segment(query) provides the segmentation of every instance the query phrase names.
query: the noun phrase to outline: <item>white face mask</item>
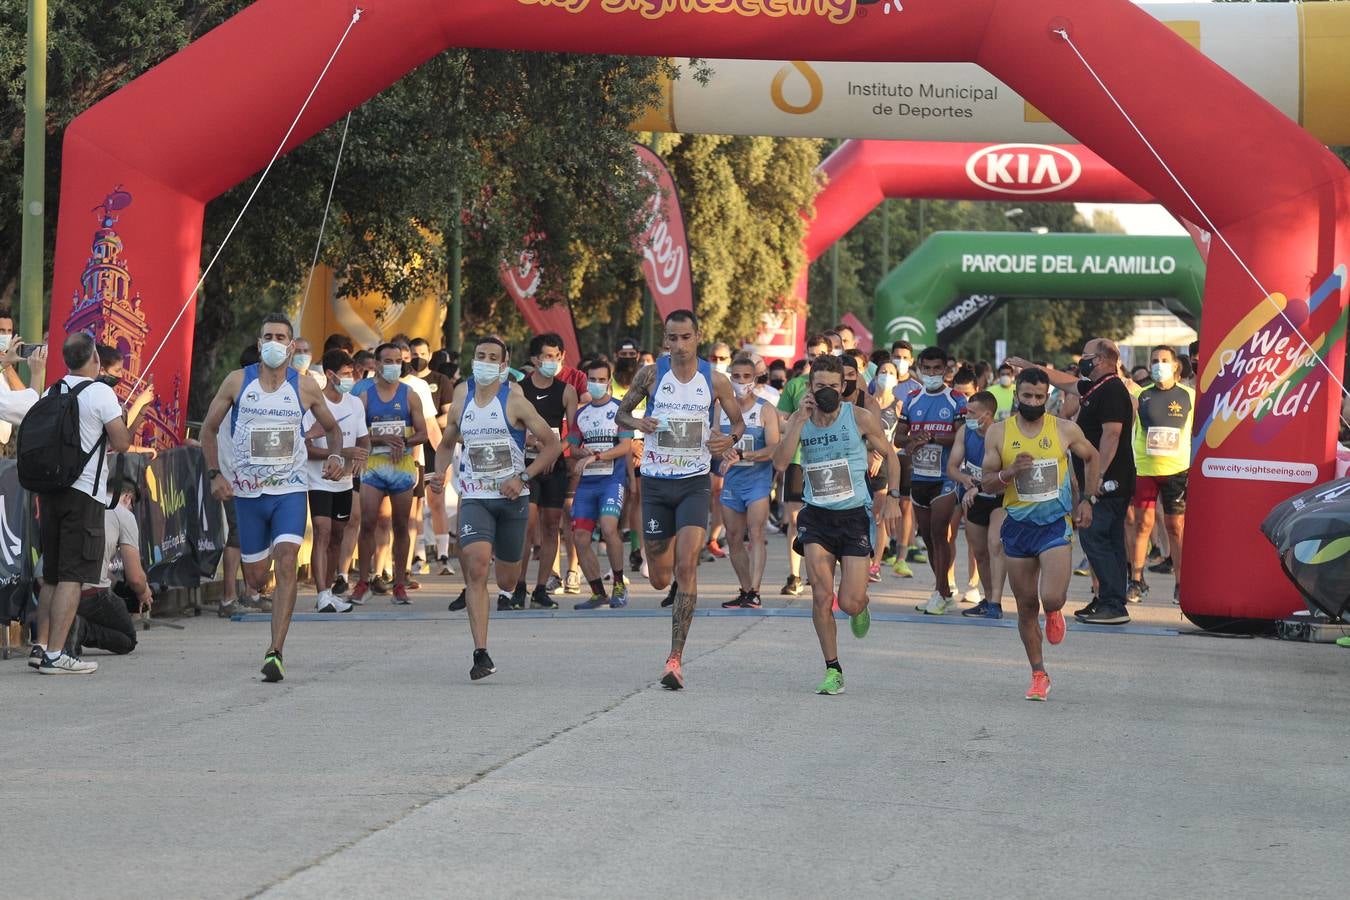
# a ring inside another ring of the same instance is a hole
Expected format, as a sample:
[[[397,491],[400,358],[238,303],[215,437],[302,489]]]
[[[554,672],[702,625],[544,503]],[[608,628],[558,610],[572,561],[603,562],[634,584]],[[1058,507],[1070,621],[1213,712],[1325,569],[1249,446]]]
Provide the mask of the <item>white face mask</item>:
[[[598,400],[608,394],[609,386],[607,383],[588,381],[588,392],[594,400]]]
[[[312,354],[298,353],[292,357],[292,367],[301,372],[306,372],[310,366],[312,361]]]
[[[945,384],[943,375],[923,375],[922,380],[925,390],[932,392],[938,392]]]
[[[269,341],[263,343],[260,348],[260,357],[264,365],[270,368],[279,368],[285,363],[288,352],[287,346],[279,342]]]
[[[833,349],[830,354],[835,357],[842,357],[844,354],[844,350],[841,348],[837,349]]]
[[[895,359],[893,361],[901,378],[907,376],[909,372],[911,364],[910,361],[903,359]]]
[[[726,374],[729,370],[729,363],[725,362],[716,362],[714,365],[714,370],[721,374]]]
[[[749,394],[753,386],[751,383],[732,382],[732,385],[735,396],[740,400]]]
[[[12,344],[13,338],[13,334],[0,334],[0,352],[7,352]]]
[[[999,386],[1007,387],[1011,385],[1013,380],[1012,376],[1008,374],[1001,374],[998,379]]]
[[[1172,363],[1153,363],[1151,367],[1151,375],[1154,382],[1161,383],[1172,380],[1174,373],[1174,368]]]
[[[878,389],[882,391],[887,391],[895,387],[898,382],[898,377],[890,373],[882,373],[877,376],[876,382]]]
[[[472,369],[475,382],[486,385],[494,383],[502,377],[502,371],[500,365],[486,361],[474,360]]]

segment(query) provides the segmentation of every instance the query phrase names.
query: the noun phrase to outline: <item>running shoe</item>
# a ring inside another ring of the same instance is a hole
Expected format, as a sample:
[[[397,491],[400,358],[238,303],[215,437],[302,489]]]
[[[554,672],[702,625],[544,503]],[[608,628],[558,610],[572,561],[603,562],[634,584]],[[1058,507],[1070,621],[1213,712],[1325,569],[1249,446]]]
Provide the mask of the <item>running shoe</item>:
[[[1078,620],[1086,624],[1117,625],[1129,624],[1131,620],[1129,615],[1123,607],[1114,607],[1104,604],[1099,604],[1095,611],[1087,615],[1075,616]]]
[[[27,659],[27,664],[30,668],[39,669],[45,655],[44,648],[37,644],[33,644]]]
[[[265,656],[263,665],[261,670],[264,682],[271,683],[280,682],[284,677],[284,670],[282,662],[282,654],[275,650],[269,650]]]
[[[670,656],[667,661],[660,682],[663,687],[673,691],[682,689],[684,685],[680,657]]]
[[[422,586],[419,581],[409,578],[402,585],[408,590],[420,590]]]
[[[717,559],[725,559],[727,555],[726,550],[722,548],[716,540],[710,540],[705,547],[708,554]]]
[[[602,594],[593,594],[585,601],[579,602],[574,604],[574,610],[593,610],[609,604],[608,598]]]
[[[466,609],[467,599],[467,591],[462,589],[454,600],[451,601],[448,607],[449,611],[458,611]]]
[[[44,653],[37,669],[40,674],[74,674],[78,675],[91,674],[98,670],[98,663],[90,661],[83,661],[77,656],[64,652],[54,658],[50,658]]]
[[[330,589],[331,593],[336,596],[343,596],[348,590],[349,586],[348,581],[345,575],[337,575]]]
[[[1051,683],[1049,676],[1043,671],[1035,670],[1032,674],[1031,684],[1025,696],[1026,701],[1047,701]]]
[[[223,599],[218,603],[217,615],[221,618],[230,618],[237,613],[245,612],[241,604],[233,600],[227,602]]]
[[[1091,575],[1091,570],[1088,562],[1085,557],[1077,563],[1073,569],[1073,575],[1085,577]]]
[[[1062,612],[1058,610],[1045,613],[1045,635],[1048,642],[1053,645],[1058,645],[1065,639],[1066,625]]]
[[[371,592],[371,585],[366,581],[358,581],[352,590],[349,602],[359,605],[364,604],[366,596]]]
[[[955,598],[942,596],[938,591],[934,590],[926,603],[916,606],[916,610],[922,612],[927,615],[943,615],[952,604]]]
[[[499,591],[497,605],[497,612],[509,611],[513,609],[513,595],[508,593]]]
[[[757,589],[746,593],[745,600],[741,603],[742,608],[751,609],[758,609],[762,608],[762,600]]]
[[[1338,638],[1335,643],[1339,646],[1342,647],[1350,648],[1350,636],[1343,636],[1345,637]]]
[[[569,571],[565,578],[563,589],[563,594],[579,594],[581,591],[581,585],[579,573],[575,571]]]
[[[404,584],[400,583],[393,586],[391,598],[391,603],[398,605],[411,605],[411,601],[408,595],[408,587]]]
[[[988,604],[986,610],[985,617],[990,619],[1001,620],[1004,614],[1001,605],[997,604]]]
[[[471,680],[480,680],[495,673],[496,669],[494,664],[491,658],[485,649],[476,649],[473,654],[473,662],[470,673]]]
[[[558,609],[559,605],[553,598],[545,587],[537,586],[530,596],[530,607],[534,609]]]
[[[894,566],[898,559],[897,555],[893,550],[887,549],[883,554],[881,561],[881,565]]]
[[[983,602],[983,594],[978,586],[968,587],[962,598],[962,602],[966,603],[975,604]]]
[[[611,608],[622,608],[628,605],[629,593],[627,584],[622,582],[615,585],[611,594],[609,604]]]
[[[238,599],[236,603],[240,608],[248,612],[261,613],[270,611],[270,599],[258,594],[246,595]]]
[[[787,580],[784,586],[780,591],[780,594],[788,596],[799,596],[802,592],[802,580],[797,576],[790,575]]]
[[[410,568],[410,574],[430,574],[430,566],[420,557],[415,557]]]
[[[440,567],[438,572],[439,576],[452,576],[456,574],[455,570],[452,565],[448,556],[442,555],[438,560]]]
[[[673,606],[678,589],[678,586],[673,581],[666,596],[661,602],[661,607],[665,608]]]
[[[925,564],[929,561],[926,552],[916,546],[911,546],[908,550],[906,556],[906,561],[910,563]]]
[[[316,604],[316,611],[323,613],[347,613],[352,611],[353,605],[333,595],[325,590],[324,595],[321,595],[320,602]]]
[[[736,609],[743,608],[747,593],[744,589],[740,589],[735,599],[726,601],[721,604],[722,608],[727,609]]]
[[[877,583],[881,581],[880,566],[879,564],[873,564],[869,566],[868,575],[868,579],[870,583]]]
[[[563,582],[557,573],[551,573],[545,584],[546,591],[551,594],[559,591],[563,586]]]
[[[391,581],[382,574],[378,574],[370,583],[370,588],[374,593],[381,594],[388,594],[392,589]]]
[[[1095,613],[1100,603],[1098,596],[1094,596],[1086,606],[1074,611],[1073,616],[1080,619],[1088,615]]]
[[[864,638],[867,634],[870,628],[870,611],[865,607],[859,614],[850,617],[850,627],[855,638],[860,639]]]
[[[639,573],[643,565],[643,557],[641,551],[637,549],[633,549],[629,555],[629,559],[630,571],[634,573]]]
[[[845,692],[843,676],[841,671],[833,668],[827,668],[826,674],[824,679],[816,689],[816,693],[822,695],[837,695]]]
[[[529,595],[523,583],[519,583],[511,595],[510,600],[509,609],[514,610],[524,610],[529,600]]]
[[[1174,573],[1174,564],[1171,556],[1167,556],[1155,564],[1147,566],[1148,571],[1160,574],[1170,575]]]
[[[892,567],[892,570],[896,576],[907,578],[913,578],[914,574],[907,561],[898,557]]]
[[[1128,582],[1126,597],[1127,602],[1134,603],[1138,603],[1148,596],[1149,590],[1149,586],[1143,580],[1132,580]]]
[[[986,600],[981,600],[975,606],[961,611],[962,617],[985,617],[988,611],[989,605]]]

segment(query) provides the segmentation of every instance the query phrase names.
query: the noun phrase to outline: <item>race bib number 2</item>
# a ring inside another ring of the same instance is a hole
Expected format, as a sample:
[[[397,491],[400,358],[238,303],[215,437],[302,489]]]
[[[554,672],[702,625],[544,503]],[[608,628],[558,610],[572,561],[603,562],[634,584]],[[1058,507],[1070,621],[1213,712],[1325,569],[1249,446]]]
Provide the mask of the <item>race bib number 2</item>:
[[[854,495],[851,472],[847,459],[808,464],[803,468],[811,490],[811,498],[813,502],[830,502],[851,499]]]

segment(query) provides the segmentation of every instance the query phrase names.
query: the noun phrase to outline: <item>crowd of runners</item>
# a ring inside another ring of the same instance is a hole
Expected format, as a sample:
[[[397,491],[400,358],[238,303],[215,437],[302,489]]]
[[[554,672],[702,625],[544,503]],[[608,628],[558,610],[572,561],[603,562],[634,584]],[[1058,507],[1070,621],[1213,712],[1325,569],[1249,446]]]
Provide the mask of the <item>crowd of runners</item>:
[[[935,345],[916,351],[906,340],[865,355],[847,325],[807,338],[806,357],[792,365],[707,339],[692,311],[667,316],[658,352],[648,353],[631,340],[586,360],[569,360],[559,335],[535,335],[521,371],[511,367],[510,347],[494,336],[477,340],[467,361],[401,336],[367,351],[334,334],[318,359],[284,316],[268,316],[240,368],[224,379],[200,434],[212,494],[225,503],[231,530],[221,614],[271,610],[272,632],[262,668],[265,681],[284,678],[282,653],[297,594],[297,556],[307,531],[313,536],[309,568],[320,612],[342,613],[381,594],[397,605],[411,603],[417,574],[463,575],[463,588],[449,609],[467,609],[473,645],[471,679],[497,671],[488,650],[489,613],[494,611],[559,608],[558,594],[577,594],[574,609],[623,608],[639,572],[672,609],[671,647],[659,680],[672,691],[684,687],[683,658],[698,597],[700,559],[729,557],[739,583],[737,596],[712,599],[724,608],[760,608],[769,540],[784,534],[789,561],[781,595],[810,594],[825,671],[817,692],[836,695],[845,689],[834,624],[840,610],[858,639],[869,631],[868,590],[885,576],[913,577],[913,564],[930,566],[936,586],[918,612],[971,616],[1002,618],[1007,583],[1033,677],[1026,698],[1044,701],[1049,690],[1041,643],[1064,640],[1067,590],[1074,571],[1093,578],[1093,601],[1073,614],[1086,624],[1127,624],[1127,604],[1148,594],[1146,571],[1180,573],[1196,349],[1153,348],[1148,365],[1127,373],[1112,341],[1088,340],[1073,372],[1014,357],[997,365],[959,360]],[[966,589],[957,587],[957,534],[966,533]]]

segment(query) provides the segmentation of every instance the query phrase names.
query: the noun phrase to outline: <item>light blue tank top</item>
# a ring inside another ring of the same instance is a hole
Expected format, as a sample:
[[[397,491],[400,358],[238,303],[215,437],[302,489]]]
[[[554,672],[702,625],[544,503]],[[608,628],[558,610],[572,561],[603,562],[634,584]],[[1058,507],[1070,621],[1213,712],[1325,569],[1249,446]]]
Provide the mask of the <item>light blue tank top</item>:
[[[807,504],[819,508],[839,510],[870,506],[871,498],[867,485],[867,447],[854,417],[854,404],[844,403],[833,423],[823,428],[808,420],[801,430],[800,446],[805,486],[804,498]]]
[[[767,409],[772,416],[777,414],[773,407],[768,406],[762,398],[758,398],[753,406],[742,413],[745,429],[741,439],[737,446],[745,453],[766,448],[766,440],[763,417]],[[772,479],[772,462],[767,460],[760,462],[740,462],[722,467],[726,484],[753,484]],[[724,411],[721,415],[721,432],[729,435],[732,425]]]

